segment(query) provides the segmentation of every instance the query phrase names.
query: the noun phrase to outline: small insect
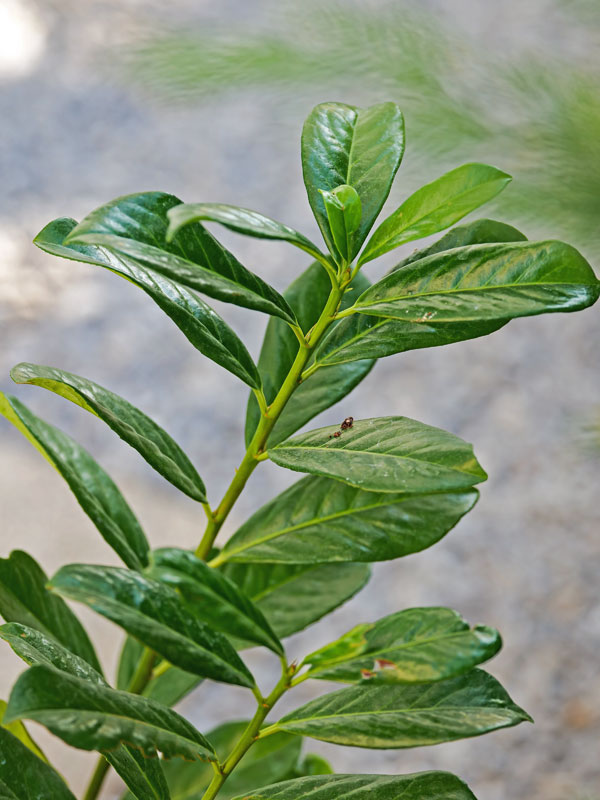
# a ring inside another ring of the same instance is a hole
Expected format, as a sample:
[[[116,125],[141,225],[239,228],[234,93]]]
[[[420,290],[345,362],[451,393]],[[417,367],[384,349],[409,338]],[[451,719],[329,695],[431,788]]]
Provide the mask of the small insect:
[[[349,416],[349,417],[345,418],[343,422],[341,424],[341,430],[346,430],[352,428],[354,420],[353,417]]]

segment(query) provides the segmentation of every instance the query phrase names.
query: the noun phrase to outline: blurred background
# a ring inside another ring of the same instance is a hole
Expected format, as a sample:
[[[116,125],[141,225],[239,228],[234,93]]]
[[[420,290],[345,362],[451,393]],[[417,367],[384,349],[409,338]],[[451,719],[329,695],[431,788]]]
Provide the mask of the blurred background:
[[[0,388],[13,392],[7,370],[21,360],[57,366],[90,378],[128,398],[162,424],[193,458],[216,501],[241,457],[246,394],[243,384],[198,354],[144,294],[109,273],[42,254],[29,243],[40,228],[57,215],[79,217],[117,195],[154,189],[172,192],[186,201],[222,201],[255,208],[316,237],[301,178],[299,140],[303,118],[318,101],[337,100],[361,106],[388,99],[401,104],[407,123],[407,151],[387,207],[391,212],[412,190],[465,161],[482,160],[514,174],[514,181],[495,204],[480,213],[513,223],[531,238],[565,238],[598,267],[600,252],[600,3],[596,0],[419,0],[219,0],[85,0],[0,0]],[[600,325],[597,308],[583,313],[518,320],[487,339],[386,358],[342,406],[325,413],[313,424],[400,413],[452,431],[473,443],[490,477],[477,508],[434,549],[376,569],[369,587],[330,619],[294,638],[290,649],[301,656],[352,626],[408,606],[443,604],[502,630],[505,646],[490,668],[537,722],[478,739],[411,751],[376,752],[310,745],[331,759],[336,771],[405,772],[442,767],[462,775],[480,800],[598,800],[600,796],[600,590],[600,515],[597,496],[600,455]],[[66,485],[12,428],[0,422],[0,482],[1,556],[18,546],[34,554],[49,574],[66,561],[114,562],[110,551],[71,497]],[[196,545],[203,513],[156,475],[101,424],[69,403],[29,387],[16,387],[18,397],[83,443],[120,484],[154,544]],[[248,267],[282,291],[306,265],[302,254],[281,244],[248,240],[219,230],[218,235]],[[208,683],[181,708],[204,733],[219,720],[239,718],[248,702],[244,693]],[[263,464],[230,519],[225,536],[261,503],[293,481],[294,475]],[[79,794],[94,760],[31,728]],[[214,302],[257,356],[267,317]],[[114,667],[120,635],[112,625],[84,612],[108,669]],[[7,647],[1,649],[2,697],[23,667]],[[273,664],[255,652],[251,662],[268,684]],[[322,687],[302,685],[291,702],[295,706]],[[118,797],[119,781],[111,780],[104,797]],[[368,266],[371,279],[385,268]]]

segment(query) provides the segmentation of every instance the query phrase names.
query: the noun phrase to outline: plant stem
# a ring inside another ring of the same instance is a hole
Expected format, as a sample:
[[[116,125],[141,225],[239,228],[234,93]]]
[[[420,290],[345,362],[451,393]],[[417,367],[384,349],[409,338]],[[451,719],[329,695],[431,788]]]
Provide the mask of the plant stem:
[[[151,678],[154,664],[156,659],[156,653],[149,648],[145,648],[128,686],[127,691],[138,694],[142,692]],[[103,756],[100,756],[90,779],[88,786],[84,795],[83,800],[95,800],[98,796],[107,773],[110,768],[110,765]]]
[[[195,552],[197,557],[206,560],[219,531],[253,471],[264,456],[264,450],[268,437],[289,399],[301,381],[302,373],[312,351],[325,331],[333,321],[343,293],[342,289],[334,288],[331,293],[318,321],[305,337],[304,344],[300,346],[295,359],[286,378],[273,402],[262,415],[254,435],[230,485],[218,506],[209,520],[202,539]]]
[[[265,698],[260,701],[255,714],[232,751],[223,764],[219,772],[214,777],[203,796],[202,800],[213,800],[233,770],[245,754],[259,737],[260,728],[266,717],[274,705],[289,687],[291,674],[284,660],[284,666],[281,677],[272,692]]]

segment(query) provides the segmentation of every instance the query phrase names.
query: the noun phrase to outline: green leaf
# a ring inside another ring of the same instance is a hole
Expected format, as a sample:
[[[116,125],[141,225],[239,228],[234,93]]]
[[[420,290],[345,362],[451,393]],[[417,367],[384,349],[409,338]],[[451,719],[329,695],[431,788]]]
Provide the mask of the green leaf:
[[[103,753],[104,757],[127,785],[131,793],[127,797],[134,797],[140,800],[172,800],[164,773],[161,760],[155,754],[151,757],[146,757],[134,748],[121,746],[118,749]]]
[[[44,456],[66,481],[83,510],[90,518],[102,536],[128,566],[134,569],[140,569],[148,563],[148,542],[135,516],[116,485],[105,471],[100,467],[86,450],[60,430],[38,418],[14,397],[0,394],[0,411]]]
[[[361,224],[352,237],[352,259],[360,248],[386,200],[404,151],[404,119],[397,105],[389,102],[362,109],[339,103],[324,103],[316,106],[308,117],[303,127],[301,148],[304,179],[310,205],[328,246],[334,255],[336,250],[320,190],[332,191],[340,185],[351,185],[358,193],[362,206]]]
[[[33,740],[24,724],[19,720],[9,723],[4,723],[4,716],[6,711],[7,705],[6,701],[0,699],[0,725],[10,733],[29,749],[35,755],[44,762],[48,763],[47,759],[34,740]],[[0,772],[0,787],[2,783]]]
[[[62,567],[49,582],[50,587],[69,599],[84,603],[111,620],[176,666],[200,676],[248,687],[254,686],[253,678],[225,636],[211,629],[199,619],[174,590],[163,584],[132,571],[121,568],[74,564]]]
[[[493,198],[511,181],[511,176],[491,166],[475,163],[462,165],[419,189],[404,202],[401,206],[378,227],[367,244],[359,260],[359,264],[363,264],[376,258],[406,242],[431,235],[451,226],[467,214]]]
[[[352,257],[352,235],[360,225],[362,211],[360,197],[353,187],[346,185],[336,187],[333,191],[321,190],[331,233],[336,247],[345,261],[349,262]]]
[[[370,576],[369,565],[352,563],[319,565],[257,564],[228,563],[222,566],[223,572],[238,584],[263,613],[277,635],[282,639],[304,629],[346,602],[365,586]]]
[[[179,198],[160,192],[147,192],[118,198],[90,213],[69,234],[66,245],[95,245],[108,248],[148,266],[165,277],[221,301],[260,311],[293,321],[293,315],[281,295],[256,275],[249,271],[199,223],[189,226],[168,242],[167,235],[169,221],[167,215],[169,210],[181,204]],[[34,242],[43,249],[46,239],[43,229]]]
[[[466,621],[456,612],[449,609],[432,607],[407,609],[385,617],[374,623],[359,625],[336,641],[307,656],[303,663],[310,666],[309,675],[314,678],[352,683],[367,679],[370,684],[391,683],[427,683],[447,679],[464,673],[494,656],[501,647],[501,637],[495,629],[480,625],[471,629]]]
[[[268,456],[275,463],[285,468],[331,477],[362,489],[383,492],[425,493],[450,491],[469,487],[486,479],[486,475],[474,456],[471,445],[447,432],[404,417],[382,417],[355,421],[352,428],[335,437],[340,428],[333,426],[317,429],[297,436],[269,449]]]
[[[153,552],[151,556],[151,566],[148,572],[150,576],[178,590],[192,609],[196,617],[222,633],[261,645],[265,646],[279,655],[283,654],[283,647],[262,613],[234,582],[210,567],[191,552],[176,548],[163,548]]]
[[[186,455],[165,431],[137,408],[119,396],[89,380],[59,369],[22,362],[11,370],[11,378],[18,384],[33,384],[47,389],[73,402],[101,419],[126,442],[134,448],[157,472],[190,497],[201,502],[206,502],[206,492],[203,482]]]
[[[309,240],[302,234],[289,227],[255,211],[226,204],[202,203],[183,203],[171,208],[168,212],[169,226],[167,236],[169,243],[185,226],[204,220],[219,223],[232,230],[242,234],[263,239],[281,240],[286,241],[317,258],[324,257],[318,247]],[[287,312],[289,316],[289,309],[286,305]]]
[[[175,667],[171,666],[168,671],[151,678],[141,694],[157,701],[166,706],[173,706],[203,682],[203,678]],[[127,636],[118,665],[117,684],[118,689],[126,690],[130,684],[139,661],[144,651],[144,646],[134,638]]]
[[[322,563],[338,561],[380,561],[398,558],[427,548],[444,536],[477,501],[477,490],[413,496],[404,493],[368,492],[329,478],[308,476],[293,485],[253,514],[227,542],[215,562],[232,561],[308,563]]]
[[[449,773],[441,772],[427,772],[402,776],[372,775],[327,775],[301,778],[258,789],[235,798],[234,800],[340,800],[340,798],[351,798],[355,800],[409,800],[477,800],[463,782]]]
[[[0,726],[0,797],[4,800],[76,800],[62,779],[53,768],[33,753],[29,747],[4,728]]]
[[[346,397],[369,372],[374,364],[374,360],[364,360],[357,363],[321,370],[309,377],[297,388],[277,421],[269,438],[270,444],[276,444],[286,439],[319,413]],[[298,350],[298,340],[289,326],[277,319],[271,319],[268,324],[258,363],[267,402],[272,402],[284,381],[292,365]],[[290,285],[284,294],[296,314],[302,330],[306,333],[316,323],[325,305],[331,290],[330,280],[323,268],[316,261]],[[255,396],[251,393],[248,403],[245,432],[246,444],[250,442],[260,418],[260,412]],[[370,285],[363,275],[359,274],[343,297],[341,305],[342,310],[352,305],[353,299]],[[349,321],[341,320],[334,328]]]
[[[257,369],[243,343],[218,314],[199,298],[190,292],[179,282],[172,281],[158,270],[151,269],[134,259],[99,246],[64,243],[68,235],[77,225],[75,220],[63,218],[52,222],[41,231],[34,241],[43,250],[62,257],[107,268],[142,289],[172,320],[196,349],[238,377],[252,388],[258,388],[260,384]]]
[[[429,745],[476,736],[498,729],[516,725],[531,718],[513,702],[501,685],[491,675],[477,669],[464,675],[437,683],[375,686],[366,683],[345,688],[312,701],[282,718],[275,728],[338,744],[378,749],[404,748]]]
[[[550,241],[535,243],[482,244],[458,248],[424,258],[388,275],[365,291],[352,308],[364,314],[396,318],[407,322],[466,323],[500,322],[519,317],[559,311],[575,311],[593,304],[600,294],[600,285],[587,261],[572,247],[561,242]]]
[[[0,559],[0,613],[7,622],[16,622],[39,631],[47,636],[54,638],[70,651],[83,659],[97,671],[102,671],[93,647],[82,625],[64,601],[47,590],[47,576],[34,559],[23,551],[14,550],[7,559]]]
[[[254,787],[265,782],[271,783],[285,779],[294,768],[298,760],[302,743],[301,738],[287,734],[277,734],[255,743],[245,755],[219,792],[219,800],[229,800],[239,793],[248,792]],[[214,774],[210,766],[199,762],[185,763],[179,761],[165,764],[165,772],[171,791],[172,800],[199,800],[210,782]],[[219,726],[207,735],[221,761],[225,760],[241,736],[247,726],[248,722],[230,722]]]
[[[294,777],[298,777],[318,775],[329,775],[335,773],[330,763],[320,756],[315,754],[307,754],[302,761],[296,768]]]
[[[110,750],[123,743],[136,748],[148,757],[152,757],[157,749],[167,758],[178,756],[188,759],[215,760],[215,755],[209,742],[189,723],[177,713],[147,698],[109,688],[69,675],[50,666],[40,664],[32,667],[20,676],[13,688],[7,710],[7,720],[26,718],[40,723],[68,744],[83,750]]]

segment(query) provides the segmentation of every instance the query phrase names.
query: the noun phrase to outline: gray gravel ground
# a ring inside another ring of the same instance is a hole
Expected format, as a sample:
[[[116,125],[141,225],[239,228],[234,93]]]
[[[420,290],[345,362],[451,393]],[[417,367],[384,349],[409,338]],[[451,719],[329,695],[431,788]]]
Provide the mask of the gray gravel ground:
[[[443,604],[457,609],[472,621],[490,624],[503,631],[505,646],[490,668],[537,722],[470,741],[411,751],[366,751],[315,745],[310,749],[327,754],[337,771],[407,772],[436,768],[450,769],[466,779],[480,800],[599,800],[600,676],[598,456],[584,446],[580,429],[599,402],[598,314],[590,312],[516,321],[490,338],[386,359],[349,399],[317,420],[324,424],[343,418],[403,414],[449,430],[472,442],[490,477],[478,506],[447,538],[430,551],[376,568],[368,589],[324,623],[294,638],[290,650],[301,655],[356,624],[408,606]],[[29,74],[0,83],[0,249],[1,377],[20,359],[55,365],[89,377],[126,396],[165,426],[195,459],[214,499],[224,490],[241,455],[245,389],[235,378],[201,357],[143,295],[114,276],[38,254],[27,242],[51,217],[79,216],[118,194],[153,188],[174,192],[186,200],[216,200],[255,207],[309,233],[314,232],[302,186],[298,152],[300,122],[314,101],[324,99],[316,86],[293,102],[279,94],[243,93],[184,107],[168,107],[126,85],[108,62],[105,43],[126,43],[140,20],[156,25],[164,12],[159,3],[58,0],[34,7],[48,35],[43,57]],[[53,471],[7,425],[2,425],[0,500],[3,556],[16,546],[29,550],[50,571],[71,561],[113,562],[111,554]],[[202,522],[194,502],[182,498],[93,420],[53,396],[19,387],[18,396],[87,445],[122,487],[155,544],[194,545]],[[302,256],[280,245],[222,236],[244,263],[282,290],[304,266]],[[200,730],[241,714],[248,698],[226,686],[208,685],[182,707]],[[255,508],[295,478],[267,464],[255,473],[227,528],[229,533]],[[183,21],[246,13],[264,21],[269,2],[208,4],[179,0],[168,12]],[[80,793],[91,762],[89,754],[69,750],[37,729],[35,733]],[[266,318],[214,303],[257,355]],[[109,667],[114,664],[117,630],[82,611],[98,639],[101,656]],[[4,696],[21,665],[5,648],[0,652]],[[251,657],[266,686],[276,665],[255,652]],[[323,687],[303,685],[292,703],[299,704]],[[456,3],[465,17],[472,3]],[[118,796],[115,780],[105,797]],[[508,15],[518,4],[502,2]]]

